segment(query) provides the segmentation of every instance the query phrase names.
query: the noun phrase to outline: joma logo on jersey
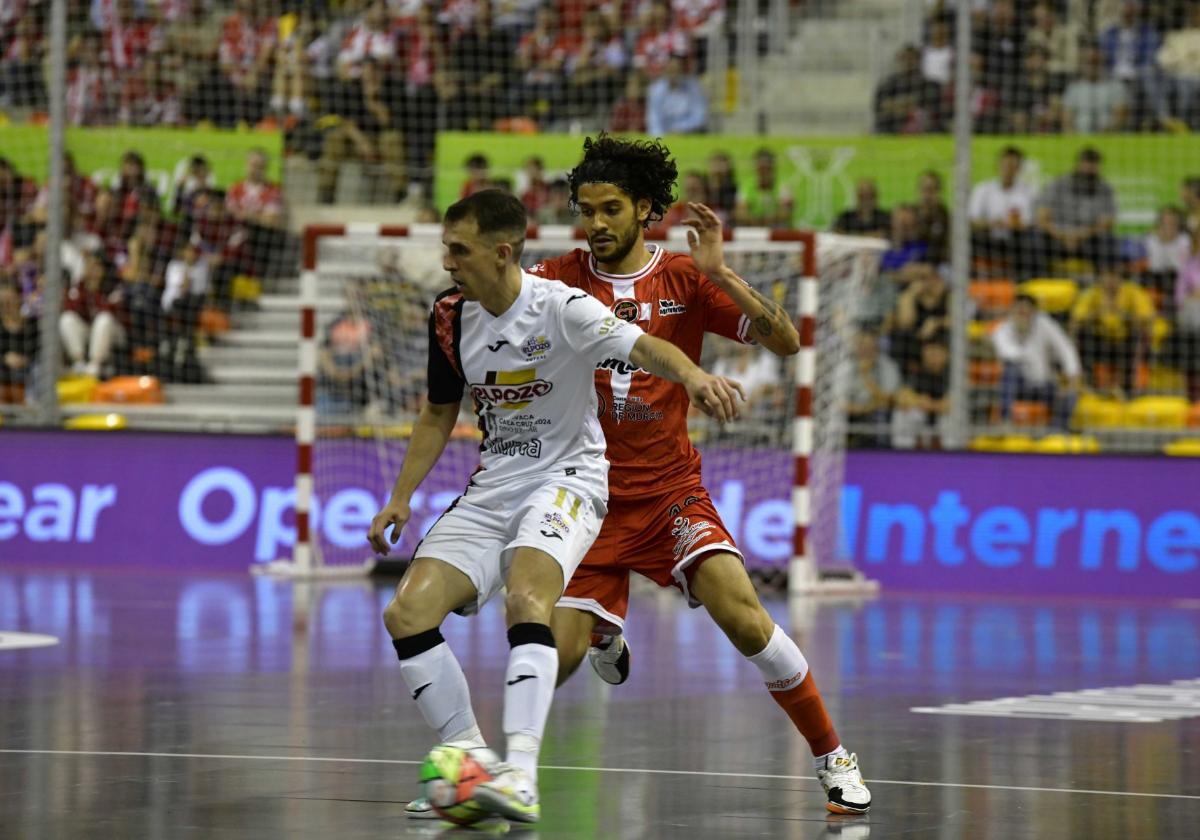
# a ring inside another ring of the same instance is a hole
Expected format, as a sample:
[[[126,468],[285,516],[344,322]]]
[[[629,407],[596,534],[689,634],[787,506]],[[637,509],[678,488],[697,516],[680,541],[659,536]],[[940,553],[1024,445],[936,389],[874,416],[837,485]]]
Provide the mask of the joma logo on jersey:
[[[639,371],[643,371],[643,369],[626,361],[615,358],[609,358],[604,360],[597,365],[597,370],[609,370],[615,373],[628,375]]]
[[[527,407],[532,401],[549,393],[553,387],[551,382],[537,378],[536,368],[520,371],[488,371],[484,384],[471,384],[472,397],[481,404],[500,408],[518,410]]]

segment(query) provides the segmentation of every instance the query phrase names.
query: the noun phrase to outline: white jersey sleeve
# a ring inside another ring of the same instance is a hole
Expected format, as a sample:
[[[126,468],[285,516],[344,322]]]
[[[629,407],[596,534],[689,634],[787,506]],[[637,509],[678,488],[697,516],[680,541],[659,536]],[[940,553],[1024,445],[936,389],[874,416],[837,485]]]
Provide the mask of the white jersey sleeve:
[[[617,318],[598,299],[576,289],[568,289],[560,297],[561,321],[564,338],[573,351],[596,364],[608,358],[618,358],[627,361],[634,345],[644,331],[636,325]]]

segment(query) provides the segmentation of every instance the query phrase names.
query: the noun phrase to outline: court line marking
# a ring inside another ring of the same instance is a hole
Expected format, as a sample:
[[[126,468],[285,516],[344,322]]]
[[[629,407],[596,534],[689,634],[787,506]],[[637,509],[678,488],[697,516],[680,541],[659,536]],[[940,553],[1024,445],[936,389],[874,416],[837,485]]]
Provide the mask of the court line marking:
[[[128,757],[228,760],[404,765],[415,766],[423,763],[418,760],[358,758],[348,757],[229,754],[211,754],[117,751],[53,750],[45,749],[0,749],[1,754]],[[1031,792],[1098,795],[1187,800],[1200,800],[1200,795],[1005,785],[940,782],[934,781],[892,780],[870,778],[869,784],[920,786]],[[543,770],[636,774],[799,781],[815,781],[815,777],[793,775],[710,771],[543,765]]]

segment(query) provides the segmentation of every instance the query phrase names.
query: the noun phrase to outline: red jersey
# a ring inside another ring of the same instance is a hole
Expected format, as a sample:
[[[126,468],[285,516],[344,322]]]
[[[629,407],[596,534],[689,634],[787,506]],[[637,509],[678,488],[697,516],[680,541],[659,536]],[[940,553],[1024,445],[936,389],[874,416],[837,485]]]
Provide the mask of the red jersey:
[[[705,331],[750,344],[748,320],[729,296],[697,269],[690,255],[673,253],[652,245],[652,257],[645,267],[634,275],[618,276],[601,272],[590,253],[579,248],[564,256],[548,259],[529,269],[530,273],[587,291],[611,309],[616,317],[637,323],[645,332],[676,345],[695,362],[699,359]],[[701,458],[688,437],[687,420],[689,400],[684,387],[612,358],[598,365],[596,379],[601,424],[607,440],[607,456],[611,465],[609,484],[611,497],[642,497],[662,494],[699,483]]]

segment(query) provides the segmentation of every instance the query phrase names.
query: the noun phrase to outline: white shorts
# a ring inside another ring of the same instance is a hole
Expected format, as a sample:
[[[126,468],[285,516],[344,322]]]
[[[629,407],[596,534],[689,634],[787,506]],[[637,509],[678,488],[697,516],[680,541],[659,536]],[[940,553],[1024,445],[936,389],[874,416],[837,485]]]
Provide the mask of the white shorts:
[[[562,568],[564,588],[598,534],[603,519],[604,501],[594,498],[594,488],[577,481],[544,479],[516,488],[509,486],[482,489],[473,485],[442,514],[414,550],[414,558],[428,558],[443,561],[466,574],[476,589],[477,601],[456,611],[464,615],[473,614],[504,585],[515,548],[534,547],[553,557]]]

